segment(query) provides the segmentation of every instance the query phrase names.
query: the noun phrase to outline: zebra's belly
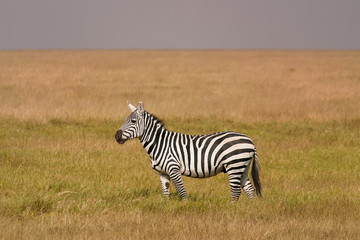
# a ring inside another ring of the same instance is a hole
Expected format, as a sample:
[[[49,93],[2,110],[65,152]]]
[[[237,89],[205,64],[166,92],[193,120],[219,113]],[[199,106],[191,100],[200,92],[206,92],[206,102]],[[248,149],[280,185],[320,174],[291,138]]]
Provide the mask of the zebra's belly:
[[[199,171],[195,170],[193,170],[182,168],[182,172],[181,170],[182,175],[194,178],[206,178],[210,177],[215,176],[221,172],[226,173],[225,167],[222,165],[221,165],[216,168],[211,168],[210,172],[209,170]]]

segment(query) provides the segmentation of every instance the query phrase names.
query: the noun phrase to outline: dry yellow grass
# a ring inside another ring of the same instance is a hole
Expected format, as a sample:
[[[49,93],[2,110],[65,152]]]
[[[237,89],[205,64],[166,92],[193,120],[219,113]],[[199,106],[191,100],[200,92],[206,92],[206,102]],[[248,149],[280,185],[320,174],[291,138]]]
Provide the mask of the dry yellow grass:
[[[167,238],[190,239],[359,239],[360,203],[359,173],[360,109],[360,51],[137,51],[0,51],[0,239],[162,239]],[[250,135],[256,144],[262,167],[261,176],[264,198],[249,202],[243,195],[238,203],[231,204],[227,175],[221,174],[213,178],[199,180],[183,178],[190,200],[186,203],[180,201],[172,185],[171,199],[167,201],[161,197],[158,175],[150,167],[148,157],[136,139],[120,147],[114,140],[115,132],[129,112],[126,105],[128,99],[135,104],[140,100],[144,102],[146,110],[159,116],[170,130],[194,134],[201,134],[225,130],[234,130]]]
[[[18,118],[45,120],[51,118],[100,118],[117,119],[127,114],[125,102],[129,99],[134,102],[142,100],[148,110],[163,117],[176,116],[181,118],[206,117],[215,117],[247,121],[311,119],[318,120],[360,117],[360,51],[134,51],[0,51],[0,114],[4,116],[14,116]]]
[[[213,178],[201,179],[183,178],[189,197],[189,202],[181,202],[173,186],[170,200],[162,199],[158,175],[151,169],[147,155],[136,139],[120,147],[113,138],[117,125],[116,121],[91,120],[85,121],[68,120],[62,121],[54,119],[44,123],[32,120],[0,119],[0,239],[162,239],[167,238],[190,239],[359,239],[360,233],[358,226],[360,215],[358,208],[360,201],[359,151],[360,131],[360,120],[320,122],[255,123],[247,124],[224,120],[215,121],[198,119],[186,121],[168,120],[168,126],[183,132],[187,129],[194,132],[209,131],[219,131],[223,129],[243,130],[255,139],[262,166],[261,178],[263,186],[263,198],[251,202],[243,194],[238,203],[230,203],[230,189],[227,175],[221,174]]]

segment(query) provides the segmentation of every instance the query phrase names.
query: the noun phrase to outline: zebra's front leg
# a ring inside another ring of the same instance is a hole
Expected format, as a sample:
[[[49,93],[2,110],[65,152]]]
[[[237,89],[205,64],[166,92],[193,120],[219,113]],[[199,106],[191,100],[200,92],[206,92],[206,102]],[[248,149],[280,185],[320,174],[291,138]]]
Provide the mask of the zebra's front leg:
[[[159,172],[160,181],[162,190],[162,195],[166,197],[167,198],[169,198],[170,194],[170,179],[169,175],[165,174]]]
[[[187,200],[187,197],[183,182],[179,169],[175,169],[177,170],[172,170],[169,174],[169,175],[175,186],[180,196],[183,200]]]

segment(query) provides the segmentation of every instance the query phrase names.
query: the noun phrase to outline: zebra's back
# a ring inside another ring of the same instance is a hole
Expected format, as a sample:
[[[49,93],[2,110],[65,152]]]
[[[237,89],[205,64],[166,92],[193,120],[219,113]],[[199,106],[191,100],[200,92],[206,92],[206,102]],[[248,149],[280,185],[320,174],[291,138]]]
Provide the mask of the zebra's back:
[[[183,175],[200,178],[214,176],[218,173],[232,171],[236,169],[245,168],[252,158],[255,151],[255,147],[251,139],[245,135],[235,132],[220,132],[207,135],[190,135],[175,133],[174,136],[177,142],[172,148],[173,153],[181,164],[181,171]]]

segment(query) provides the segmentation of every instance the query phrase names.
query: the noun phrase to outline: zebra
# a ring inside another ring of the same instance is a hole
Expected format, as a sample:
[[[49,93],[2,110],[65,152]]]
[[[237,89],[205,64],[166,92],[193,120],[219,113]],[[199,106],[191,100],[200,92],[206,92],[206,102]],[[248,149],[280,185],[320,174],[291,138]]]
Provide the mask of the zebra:
[[[115,139],[119,144],[123,144],[127,141],[138,137],[149,156],[152,168],[158,172],[163,196],[169,199],[170,193],[170,179],[172,180],[178,193],[183,200],[187,200],[187,196],[181,175],[196,178],[205,178],[214,176],[222,172],[228,174],[229,178],[232,201],[238,201],[242,187],[247,196],[251,199],[255,198],[255,194],[261,197],[261,185],[259,175],[260,166],[255,146],[252,140],[245,135],[235,132],[229,131],[214,133],[206,135],[189,135],[181,133],[168,131],[164,126],[164,123],[154,115],[144,110],[143,102],[138,102],[138,109],[128,102],[127,103],[131,113],[127,118],[125,122],[118,130],[115,135]],[[248,176],[251,163],[253,161],[251,173],[255,188],[253,188]]]

